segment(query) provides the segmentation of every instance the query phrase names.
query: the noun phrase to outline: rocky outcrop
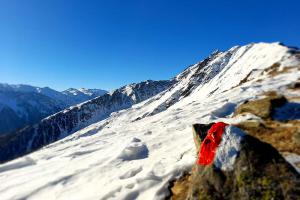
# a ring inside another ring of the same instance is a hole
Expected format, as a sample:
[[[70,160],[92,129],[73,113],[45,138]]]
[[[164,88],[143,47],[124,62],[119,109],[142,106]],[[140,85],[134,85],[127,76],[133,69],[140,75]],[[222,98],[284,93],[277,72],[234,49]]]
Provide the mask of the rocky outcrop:
[[[287,99],[285,96],[277,94],[276,92],[269,92],[265,93],[263,98],[249,101],[243,103],[237,107],[235,113],[235,117],[242,117],[248,114],[250,114],[252,117],[235,124],[239,127],[244,130],[249,134],[261,140],[270,144],[274,147],[281,152],[286,152],[300,154],[300,143],[299,139],[300,131],[300,103],[294,101],[294,99]]]
[[[32,126],[29,126],[13,134],[0,138],[0,162],[4,162],[31,152],[71,134],[78,130],[107,117],[113,112],[128,108],[135,104],[145,100],[155,95],[171,86],[175,81],[150,81],[140,82],[142,83],[128,85],[109,93],[86,102],[62,111],[44,119],[38,123]]]
[[[274,113],[276,108],[283,106],[286,102],[287,104],[287,100],[283,95],[279,95],[275,92],[268,92],[267,94],[266,92],[266,97],[264,98],[253,101],[247,101],[245,102],[236,109],[235,114],[236,115],[244,113],[251,113],[263,119],[267,119],[272,118],[273,113]]]
[[[190,175],[183,178],[174,184],[171,191],[175,192],[185,188],[185,196],[175,195],[170,199],[191,199],[189,200],[200,199],[300,199],[300,176],[296,171],[281,155],[275,148],[268,144],[263,142],[258,139],[247,134],[240,129],[232,125],[228,125],[223,133],[221,142],[215,153],[215,157],[212,163],[207,165],[203,165],[195,164]],[[204,139],[210,125],[199,125],[194,125],[194,136],[196,148],[202,148]]]
[[[240,131],[243,136],[240,142],[236,143],[236,137],[231,138],[228,143],[233,147],[227,149],[235,158],[231,168],[225,168],[220,165],[222,159],[218,158],[218,149],[214,160],[211,165],[201,165],[195,164],[191,172],[185,175],[180,179],[172,183],[171,190],[173,200],[190,199],[300,199],[300,177],[296,169],[299,163],[288,163],[283,156],[290,155],[296,155],[300,153],[299,131],[300,129],[299,119],[300,107],[298,95],[285,96],[272,91],[263,94],[261,98],[246,101],[236,107],[232,120],[246,118],[234,124],[241,129],[235,128],[230,131],[231,136]],[[193,135],[196,149],[198,153],[205,138],[212,124],[193,124]],[[296,94],[299,89],[296,82],[289,89]],[[225,159],[224,148],[222,153],[223,162],[231,159]],[[222,138],[222,142],[230,138],[223,134]],[[181,196],[176,191],[183,191]],[[219,149],[225,143],[220,143]]]

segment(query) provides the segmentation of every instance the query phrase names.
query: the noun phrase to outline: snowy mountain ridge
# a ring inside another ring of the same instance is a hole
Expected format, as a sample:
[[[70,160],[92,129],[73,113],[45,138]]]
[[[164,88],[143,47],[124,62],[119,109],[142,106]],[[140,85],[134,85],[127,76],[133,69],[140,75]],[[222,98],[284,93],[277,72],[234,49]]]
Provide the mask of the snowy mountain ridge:
[[[99,97],[97,96],[102,96],[104,94],[108,93],[107,91],[99,89],[94,89],[78,88],[80,89],[73,88],[69,88],[69,89],[62,91],[62,93],[73,98],[77,97],[76,98],[88,100],[92,98]]]
[[[26,127],[1,139],[0,144],[1,153],[0,157],[0,161],[6,161],[33,151],[70,134],[93,123],[103,119],[110,115],[113,112],[128,108],[135,104],[147,99],[166,89],[172,85],[174,81],[153,81],[149,80],[141,83],[127,85],[108,94],[103,95],[56,113],[43,119],[35,125],[29,126]]]
[[[62,104],[69,106],[74,105],[79,103],[104,94],[109,92],[99,89],[90,89],[82,88],[78,89],[74,88],[70,88],[61,92],[55,90],[48,87],[37,87],[29,85],[21,84],[14,84],[0,83],[0,91],[3,92],[10,92],[12,91],[17,92],[36,93],[41,94],[60,102]],[[80,94],[81,98],[77,97],[75,100],[74,96]]]
[[[216,121],[223,121],[230,124],[251,116],[245,116],[232,118],[234,107],[247,100],[259,98],[266,92],[274,90],[288,97],[292,97],[298,94],[289,90],[289,86],[300,80],[300,52],[296,49],[290,48],[277,43],[257,43],[234,47],[227,51],[214,53],[202,61],[188,68],[174,78],[171,84],[156,94],[152,93],[152,97],[146,100],[129,88],[124,87],[116,98],[111,95],[104,95],[111,103],[115,99],[121,99],[130,95],[130,102],[139,99],[133,107],[124,107],[121,111],[112,113],[108,118],[95,118],[100,115],[92,110],[95,122],[60,140],[45,147],[40,150],[4,164],[0,166],[0,178],[3,184],[0,185],[0,199],[70,199],[126,199],[165,199],[169,194],[169,182],[191,168],[195,160],[195,152],[191,130],[191,125],[197,123],[210,123]],[[9,152],[17,149],[6,146],[1,145],[0,149]],[[44,120],[51,124],[57,114]],[[74,111],[84,106],[89,104],[82,104],[73,108]],[[108,104],[105,108],[112,108],[114,104]],[[90,101],[100,101],[101,97]],[[71,113],[71,109],[64,112]]]
[[[70,106],[77,104],[107,93],[106,91],[97,89],[91,90],[86,89],[87,93],[80,92],[81,95],[75,96],[66,92],[59,92],[48,87],[36,87],[28,85],[20,84],[17,85],[0,83],[0,134],[12,132],[27,125],[29,125],[37,122],[43,118],[59,111]]]

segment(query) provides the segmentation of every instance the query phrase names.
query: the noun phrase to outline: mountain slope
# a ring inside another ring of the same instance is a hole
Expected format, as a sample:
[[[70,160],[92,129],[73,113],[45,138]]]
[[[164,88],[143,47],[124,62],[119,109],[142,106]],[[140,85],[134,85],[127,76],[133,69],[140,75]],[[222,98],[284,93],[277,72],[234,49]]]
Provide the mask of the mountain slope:
[[[108,92],[101,90],[89,90],[83,89],[88,92],[83,93],[79,91],[81,95],[75,95],[64,92],[59,92],[52,89],[48,87],[43,88],[26,85],[18,85],[0,84],[0,135],[12,132],[27,125],[35,123],[45,117],[55,113],[67,107],[83,102],[101,95]]]
[[[67,106],[62,102],[54,99],[39,93],[30,91],[19,91],[11,90],[0,88],[0,135],[14,131],[17,129],[21,128],[27,124],[31,124],[36,122],[43,118],[60,110]]]
[[[0,138],[0,147],[1,151],[0,158],[0,162],[6,161],[33,151],[70,134],[93,123],[103,119],[110,115],[111,113],[119,110],[128,108],[135,104],[145,100],[170,87],[175,81],[153,81],[149,80],[136,84],[131,84],[120,88],[112,92],[93,99],[76,106],[71,107],[46,118],[34,125],[25,127],[25,128],[13,134]]]
[[[79,131],[38,151],[0,166],[0,179],[3,180],[0,186],[0,195],[1,199],[113,199],[165,199],[169,194],[169,181],[181,175],[185,171],[189,171],[195,160],[195,153],[191,129],[191,125],[195,123],[202,123],[206,124],[216,120],[231,123],[243,120],[243,117],[233,119],[229,118],[237,105],[247,100],[258,98],[266,92],[273,90],[297,100],[297,92],[290,91],[289,87],[300,79],[300,64],[298,51],[275,43],[270,44],[258,43],[239,47],[235,47],[225,52],[216,52],[203,61],[190,67],[176,77],[177,82],[168,89],[147,100],[135,105],[130,108],[113,114],[106,119],[93,124]]]

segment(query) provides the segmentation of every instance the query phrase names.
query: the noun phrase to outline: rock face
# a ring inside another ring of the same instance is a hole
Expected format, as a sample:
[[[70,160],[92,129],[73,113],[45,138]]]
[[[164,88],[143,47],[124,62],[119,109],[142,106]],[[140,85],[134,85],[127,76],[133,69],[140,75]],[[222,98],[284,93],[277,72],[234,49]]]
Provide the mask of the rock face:
[[[247,134],[240,129],[232,125],[228,125],[225,130],[222,136],[222,140],[217,150],[213,163],[208,165],[203,165],[195,164],[189,179],[188,195],[177,199],[188,199],[192,200],[197,199],[272,199],[300,199],[300,176],[292,166],[279,154],[277,150],[270,145],[259,140]],[[196,148],[202,148],[202,139],[206,134],[210,125],[199,125],[194,125],[194,136]]]
[[[214,124],[212,123],[208,124],[193,124],[192,128],[193,132],[193,136],[195,145],[197,150],[199,150],[200,149],[201,141],[203,141],[205,138],[207,134],[207,133],[212,125]]]
[[[5,137],[0,137],[0,162],[4,162],[20,156],[33,151],[64,137],[74,132],[108,116],[113,112],[128,108],[134,104],[145,100],[155,95],[171,86],[175,81],[150,81],[140,82],[142,83],[128,85],[109,93],[86,102],[62,111],[55,114],[44,119],[35,125],[29,126],[13,134],[11,134]]]

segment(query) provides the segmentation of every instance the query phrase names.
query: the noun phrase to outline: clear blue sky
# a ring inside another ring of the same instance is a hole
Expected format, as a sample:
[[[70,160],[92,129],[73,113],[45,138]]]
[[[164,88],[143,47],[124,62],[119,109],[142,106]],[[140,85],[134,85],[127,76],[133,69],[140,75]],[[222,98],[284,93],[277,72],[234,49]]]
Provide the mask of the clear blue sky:
[[[215,49],[226,50],[232,46],[262,41],[269,42],[280,41],[288,45],[300,47],[300,1],[278,1],[248,0],[224,1],[160,0],[68,0],[0,0],[0,82],[29,84],[37,86],[49,86],[59,91],[71,87],[78,87],[113,89],[128,83],[137,82],[147,79],[169,79],[181,71],[189,65],[199,61]]]

